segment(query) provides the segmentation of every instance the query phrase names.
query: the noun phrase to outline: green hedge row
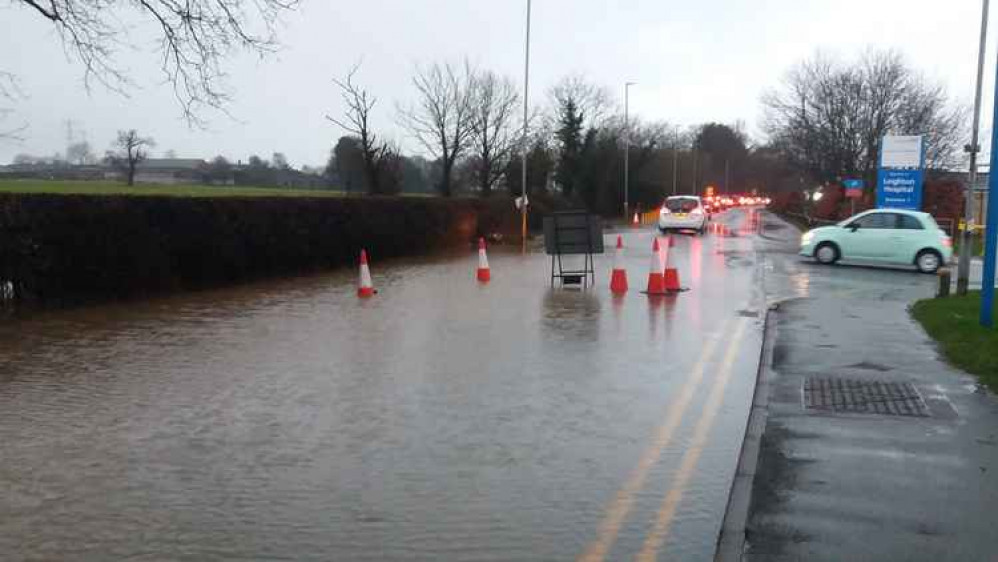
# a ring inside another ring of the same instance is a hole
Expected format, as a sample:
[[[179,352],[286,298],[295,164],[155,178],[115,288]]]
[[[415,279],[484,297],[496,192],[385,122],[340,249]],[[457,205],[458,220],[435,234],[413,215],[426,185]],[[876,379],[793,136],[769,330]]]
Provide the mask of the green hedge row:
[[[0,194],[0,300],[27,300],[45,303],[67,303],[228,284],[253,279],[355,264],[360,247],[366,248],[373,259],[420,254],[473,241],[478,236],[498,232],[510,236],[516,229],[516,214],[509,199],[492,200],[417,198],[291,198],[285,197],[201,198]]]

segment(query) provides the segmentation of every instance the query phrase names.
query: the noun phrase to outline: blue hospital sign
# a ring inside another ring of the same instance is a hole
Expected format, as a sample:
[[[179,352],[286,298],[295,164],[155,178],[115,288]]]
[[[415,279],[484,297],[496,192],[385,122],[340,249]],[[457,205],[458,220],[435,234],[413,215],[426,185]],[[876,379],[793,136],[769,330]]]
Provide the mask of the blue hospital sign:
[[[922,196],[923,170],[919,169],[880,169],[878,173],[877,208],[887,208],[917,210],[921,210]]]
[[[922,202],[922,188],[924,176],[924,147],[923,136],[885,136],[882,141],[877,183],[877,207],[914,210],[920,210]]]

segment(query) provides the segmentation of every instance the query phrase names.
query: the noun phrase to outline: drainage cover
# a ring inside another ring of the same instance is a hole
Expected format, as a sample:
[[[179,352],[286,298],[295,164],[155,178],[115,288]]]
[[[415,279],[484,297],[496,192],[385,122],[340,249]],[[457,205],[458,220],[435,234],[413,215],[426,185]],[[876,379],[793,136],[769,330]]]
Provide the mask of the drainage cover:
[[[804,405],[806,409],[840,412],[903,416],[928,417],[930,413],[925,403],[918,392],[912,384],[874,380],[830,377],[808,377],[803,384],[803,393]]]

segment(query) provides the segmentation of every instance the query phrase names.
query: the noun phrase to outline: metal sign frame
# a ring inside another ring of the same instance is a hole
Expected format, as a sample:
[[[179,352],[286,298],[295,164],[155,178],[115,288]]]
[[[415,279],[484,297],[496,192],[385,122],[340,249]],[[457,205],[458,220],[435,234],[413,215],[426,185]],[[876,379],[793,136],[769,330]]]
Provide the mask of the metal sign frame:
[[[553,213],[544,219],[545,251],[551,258],[551,287],[555,285],[556,279],[561,279],[562,285],[581,283],[585,289],[591,284],[595,285],[595,271],[594,254],[604,253],[603,234],[603,227],[601,218],[583,211],[565,211]],[[583,255],[584,263],[581,269],[572,269],[566,268],[562,258],[567,255]]]

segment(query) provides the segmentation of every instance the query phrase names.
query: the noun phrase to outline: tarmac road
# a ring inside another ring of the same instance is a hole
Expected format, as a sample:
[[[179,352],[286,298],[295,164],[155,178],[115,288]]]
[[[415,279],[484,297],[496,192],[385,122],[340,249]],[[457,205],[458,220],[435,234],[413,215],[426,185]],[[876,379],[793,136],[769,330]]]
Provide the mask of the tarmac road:
[[[671,258],[689,291],[669,298],[643,296],[654,230],[622,230],[631,291],[621,298],[609,294],[610,255],[598,257],[596,286],[586,291],[549,288],[548,256],[491,250],[492,282],[484,286],[473,280],[477,259],[474,249],[432,258],[383,262],[371,255],[376,297],[362,302],[355,297],[355,272],[349,271],[141,301],[54,312],[0,325],[0,506],[0,547],[4,560],[530,560],[710,560],[713,554],[755,384],[765,306],[762,263],[753,241],[755,224],[748,211],[731,211],[705,236],[677,235]]]

